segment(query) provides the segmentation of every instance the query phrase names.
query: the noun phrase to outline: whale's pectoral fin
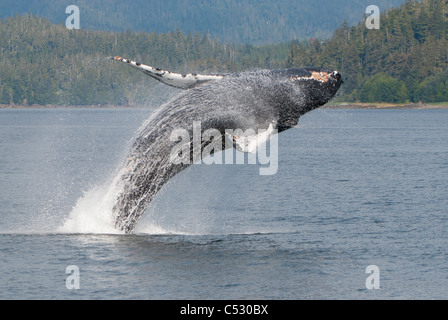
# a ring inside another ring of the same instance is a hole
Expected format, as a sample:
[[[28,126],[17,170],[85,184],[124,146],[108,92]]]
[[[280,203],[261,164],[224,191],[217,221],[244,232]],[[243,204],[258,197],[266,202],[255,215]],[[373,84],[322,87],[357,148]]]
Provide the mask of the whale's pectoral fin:
[[[268,141],[271,135],[277,133],[276,124],[275,122],[271,122],[267,130],[258,130],[258,133],[251,129],[244,131],[238,129],[231,133],[227,132],[225,135],[227,142],[232,144],[235,149],[241,152],[256,153],[260,145]]]
[[[160,81],[170,86],[183,89],[188,89],[194,87],[199,84],[209,81],[213,80],[217,80],[222,78],[226,75],[215,75],[189,74],[182,74],[174,73],[157,68],[146,65],[127,59],[117,56],[109,58],[116,61],[124,62],[150,76],[155,79]]]

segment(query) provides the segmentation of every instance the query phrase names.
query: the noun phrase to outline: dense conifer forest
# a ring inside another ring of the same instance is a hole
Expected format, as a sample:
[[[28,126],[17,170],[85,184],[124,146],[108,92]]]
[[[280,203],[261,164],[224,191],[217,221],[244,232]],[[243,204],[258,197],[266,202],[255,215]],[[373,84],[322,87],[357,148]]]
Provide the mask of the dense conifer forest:
[[[157,83],[153,80],[131,68],[108,60],[110,56],[119,55],[148,64],[181,73],[192,72],[216,73],[252,69],[257,67],[270,68],[284,67],[291,43],[284,43],[256,47],[251,45],[228,45],[199,32],[186,34],[180,31],[161,34],[129,31],[121,32],[114,32],[68,29],[63,25],[54,25],[45,18],[26,15],[3,19],[0,26],[0,104],[31,104],[92,105],[105,104],[126,105],[145,104],[151,99],[150,92]]]
[[[287,66],[312,65],[337,69],[343,73],[345,81],[341,94],[345,100],[367,102],[385,101],[390,102],[433,102],[448,101],[448,0],[425,0],[419,1],[409,0],[401,6],[382,13],[380,19],[380,29],[367,29],[364,20],[357,25],[351,27],[346,23],[336,30],[331,38],[323,42],[317,40],[299,43],[292,46],[288,59]]]
[[[45,18],[27,14],[0,19],[0,104],[31,105],[130,105],[151,104],[158,89],[156,81],[128,67],[106,59],[110,56],[118,55],[177,72],[232,72],[262,68],[281,68],[299,66],[316,66],[337,69],[343,74],[345,81],[336,100],[343,101],[378,102],[433,102],[448,101],[448,0],[408,0],[402,6],[381,12],[380,29],[367,29],[364,20],[351,27],[346,21],[328,38],[288,41],[270,45],[230,44],[212,37],[206,31],[185,33],[179,30],[165,33],[124,31],[96,31],[89,29],[69,30],[62,24],[54,24]]]

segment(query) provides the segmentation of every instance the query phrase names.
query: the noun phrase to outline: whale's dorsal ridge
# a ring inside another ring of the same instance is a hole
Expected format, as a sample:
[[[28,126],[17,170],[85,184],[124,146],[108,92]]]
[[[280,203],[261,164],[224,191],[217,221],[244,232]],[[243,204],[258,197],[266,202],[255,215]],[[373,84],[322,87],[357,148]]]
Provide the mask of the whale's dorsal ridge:
[[[198,85],[209,81],[222,79],[225,75],[224,74],[208,75],[192,73],[188,74],[183,74],[175,73],[161,69],[162,68],[156,68],[134,61],[119,56],[115,56],[110,58],[115,61],[123,62],[139,70],[157,80],[163,83],[176,88],[185,89],[189,89],[194,87]]]

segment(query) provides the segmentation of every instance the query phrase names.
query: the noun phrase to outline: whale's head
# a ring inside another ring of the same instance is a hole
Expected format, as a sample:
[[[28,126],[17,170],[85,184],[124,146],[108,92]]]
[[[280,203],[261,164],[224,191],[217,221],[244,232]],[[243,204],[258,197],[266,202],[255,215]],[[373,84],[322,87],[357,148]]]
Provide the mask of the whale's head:
[[[314,107],[318,107],[328,102],[337,92],[343,81],[341,74],[337,71],[319,68],[292,68],[286,70],[285,75],[288,80],[292,82],[295,88],[302,93],[307,105]]]
[[[279,113],[278,128],[280,132],[297,125],[299,117],[312,110],[325,104],[334,97],[343,82],[342,77],[338,71],[331,70],[312,67],[314,68],[292,68],[284,70],[274,71],[277,86],[277,90],[274,91],[277,97],[276,101],[277,109]]]

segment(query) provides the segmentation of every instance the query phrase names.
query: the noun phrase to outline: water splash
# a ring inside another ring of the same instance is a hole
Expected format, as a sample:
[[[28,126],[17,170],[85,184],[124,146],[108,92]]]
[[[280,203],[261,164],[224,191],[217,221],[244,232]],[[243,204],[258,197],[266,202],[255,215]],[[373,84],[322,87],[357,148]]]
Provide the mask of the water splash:
[[[98,186],[97,186],[86,192],[84,194],[77,202],[73,208],[69,216],[62,226],[56,231],[63,233],[89,233],[112,234],[120,234],[124,233],[114,228],[114,220],[112,208],[115,201],[116,201],[117,187],[116,183],[107,182]]]

